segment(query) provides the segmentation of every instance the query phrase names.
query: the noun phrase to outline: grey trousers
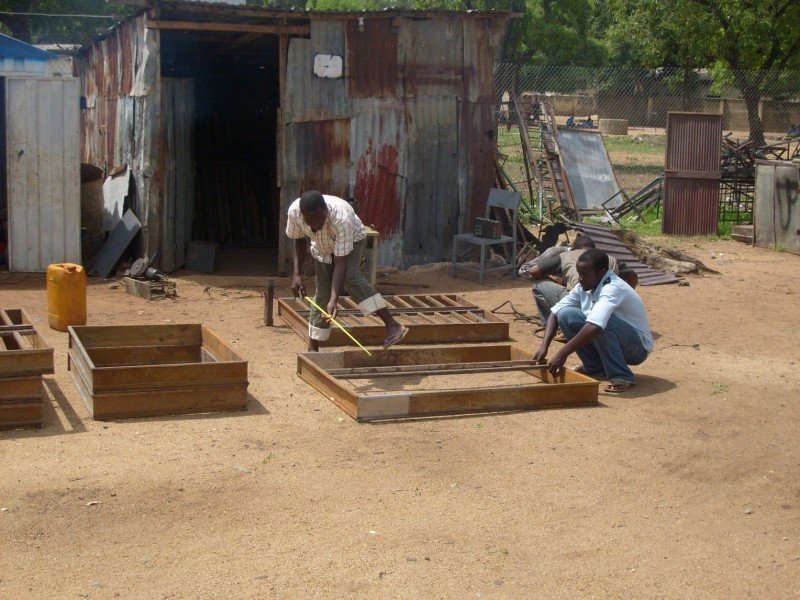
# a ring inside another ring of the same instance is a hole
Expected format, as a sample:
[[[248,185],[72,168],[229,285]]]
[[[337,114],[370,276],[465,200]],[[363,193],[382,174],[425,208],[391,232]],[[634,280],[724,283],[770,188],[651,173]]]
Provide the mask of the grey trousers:
[[[534,283],[532,291],[537,308],[543,325],[545,325],[551,313],[551,309],[554,305],[568,294],[566,288],[548,279],[543,279]]]
[[[344,287],[357,304],[364,315],[368,315],[388,306],[381,296],[370,284],[360,271],[361,258],[366,241],[362,240],[354,243],[353,249],[347,258],[347,274]],[[325,263],[315,260],[315,267],[316,289],[314,301],[325,309],[330,299],[334,266],[333,263]],[[330,324],[325,322],[319,311],[312,307],[309,316],[309,335],[313,340],[324,341],[330,337]]]

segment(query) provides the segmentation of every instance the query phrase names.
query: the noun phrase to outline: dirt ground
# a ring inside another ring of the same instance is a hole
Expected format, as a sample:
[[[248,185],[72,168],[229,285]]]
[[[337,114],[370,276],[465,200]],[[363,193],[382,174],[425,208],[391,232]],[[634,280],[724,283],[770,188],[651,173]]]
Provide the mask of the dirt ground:
[[[43,276],[1,274],[0,307],[25,307],[55,351],[56,375],[48,377],[44,430],[0,432],[0,598],[744,598],[800,598],[800,348],[798,344],[800,257],[728,241],[666,240],[718,269],[721,274],[689,277],[687,286],[640,287],[657,337],[655,352],[636,371],[639,384],[624,397],[601,393],[600,407],[358,425],[295,375],[296,353],[304,349],[300,338],[284,326],[262,327],[262,276],[180,276],[177,301],[149,302],[130,296],[110,281],[93,280],[88,292],[90,324],[204,322],[249,360],[250,396],[248,412],[100,422],[91,421],[66,371],[67,335],[48,329]],[[518,309],[534,313],[528,283],[495,275],[486,286],[436,270],[421,274],[398,273],[379,285],[384,292],[456,292],[489,309],[510,298]],[[531,326],[515,321],[511,331],[519,344],[532,345]]]

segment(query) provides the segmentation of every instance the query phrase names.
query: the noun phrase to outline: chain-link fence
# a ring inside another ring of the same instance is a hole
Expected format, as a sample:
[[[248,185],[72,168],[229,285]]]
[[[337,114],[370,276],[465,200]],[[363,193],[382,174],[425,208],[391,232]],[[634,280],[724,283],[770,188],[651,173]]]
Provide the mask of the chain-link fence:
[[[672,69],[556,67],[499,63],[495,67],[498,151],[505,174],[522,189],[528,177],[521,154],[512,98],[518,98],[525,120],[534,131],[539,127],[544,97],[559,125],[593,128],[613,134],[605,137],[605,144],[620,186],[629,197],[646,188],[663,173],[666,144],[665,130],[668,112],[677,111],[721,114],[724,128],[722,178],[720,190],[720,223],[739,223],[752,219],[755,159],[786,159],[800,154],[800,71],[734,73],[724,78],[715,78],[707,71]]]
[[[800,71],[760,72],[743,72],[716,79],[703,70],[626,68],[596,68],[518,65],[511,63],[497,63],[495,70],[497,98],[500,103],[504,95],[529,93],[548,96],[557,118],[573,117],[578,124],[590,117],[595,125],[604,119],[626,119],[629,128],[664,129],[669,111],[683,111],[723,114],[723,129],[737,137],[748,138],[752,127],[761,127],[769,139],[784,136],[800,123]]]

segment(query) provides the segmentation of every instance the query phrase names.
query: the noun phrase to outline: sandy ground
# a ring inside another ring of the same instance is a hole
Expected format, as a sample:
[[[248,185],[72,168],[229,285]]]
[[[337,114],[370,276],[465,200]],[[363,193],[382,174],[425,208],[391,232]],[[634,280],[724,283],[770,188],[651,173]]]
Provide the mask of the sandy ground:
[[[301,339],[284,326],[262,327],[261,277],[182,276],[178,282],[179,300],[148,303],[97,279],[89,289],[90,324],[201,322],[215,329],[250,362],[250,406],[246,413],[92,422],[66,372],[66,334],[48,329],[43,276],[0,275],[0,306],[27,308],[56,353],[56,375],[48,377],[44,430],[0,432],[0,597],[5,598],[743,598],[800,598],[800,351],[797,334],[800,257],[725,241],[668,240],[721,272],[687,279],[690,285],[640,288],[658,338],[656,352],[636,371],[640,384],[624,397],[602,394],[600,407],[358,425],[295,375],[296,353],[304,349]],[[434,272],[421,275],[397,274],[387,281],[429,286],[380,285],[385,292],[454,291],[489,309],[510,298],[519,309],[534,312],[527,283],[497,276],[486,286]],[[513,335],[520,344],[532,344],[530,325],[513,323]]]

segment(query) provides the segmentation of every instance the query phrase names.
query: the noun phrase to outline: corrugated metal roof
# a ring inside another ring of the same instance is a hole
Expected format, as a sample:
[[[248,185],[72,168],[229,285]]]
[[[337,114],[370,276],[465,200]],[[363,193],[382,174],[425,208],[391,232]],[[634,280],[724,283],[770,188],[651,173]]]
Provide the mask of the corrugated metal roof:
[[[647,265],[638,259],[622,241],[613,233],[613,229],[598,225],[583,223],[573,222],[569,224],[575,229],[584,233],[592,238],[597,248],[612,256],[619,262],[623,262],[636,273],[642,286],[675,283],[680,280],[673,274],[655,269]]]
[[[45,61],[57,59],[58,55],[52,53],[41,49],[12,37],[0,33],[0,59],[23,59]]]

